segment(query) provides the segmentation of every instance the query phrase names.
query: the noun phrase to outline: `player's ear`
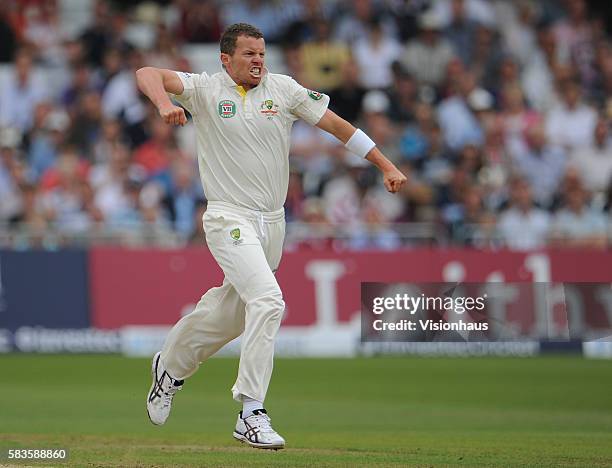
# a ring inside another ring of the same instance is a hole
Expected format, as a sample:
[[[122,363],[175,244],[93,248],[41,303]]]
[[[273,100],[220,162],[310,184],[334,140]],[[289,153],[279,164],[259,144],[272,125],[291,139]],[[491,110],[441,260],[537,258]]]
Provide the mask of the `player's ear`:
[[[230,55],[225,53],[221,53],[220,56],[221,64],[227,68],[227,66],[229,63],[230,59]]]

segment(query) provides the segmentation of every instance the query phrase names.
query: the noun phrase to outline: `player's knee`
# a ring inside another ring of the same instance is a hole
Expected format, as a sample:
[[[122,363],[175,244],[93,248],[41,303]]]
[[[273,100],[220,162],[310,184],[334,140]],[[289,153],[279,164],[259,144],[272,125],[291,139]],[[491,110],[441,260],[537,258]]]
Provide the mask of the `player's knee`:
[[[265,314],[268,319],[275,320],[281,320],[285,309],[285,303],[280,289],[271,292],[270,293],[253,300],[251,304],[251,308],[258,311],[260,313]]]

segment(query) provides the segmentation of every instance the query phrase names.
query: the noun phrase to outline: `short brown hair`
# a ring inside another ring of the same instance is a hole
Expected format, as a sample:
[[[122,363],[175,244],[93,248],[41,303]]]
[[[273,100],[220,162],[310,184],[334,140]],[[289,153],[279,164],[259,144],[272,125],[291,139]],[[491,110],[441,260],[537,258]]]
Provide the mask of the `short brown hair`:
[[[227,27],[223,33],[220,40],[220,50],[221,52],[232,56],[236,48],[236,43],[239,36],[253,37],[257,39],[263,38],[263,33],[256,27],[246,23],[236,23]]]

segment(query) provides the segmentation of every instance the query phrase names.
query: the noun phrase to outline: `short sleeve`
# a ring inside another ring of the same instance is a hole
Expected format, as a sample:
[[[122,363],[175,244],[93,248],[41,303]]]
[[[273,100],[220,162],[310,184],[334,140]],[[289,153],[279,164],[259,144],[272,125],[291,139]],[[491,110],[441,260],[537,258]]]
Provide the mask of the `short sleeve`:
[[[183,93],[179,95],[172,95],[173,98],[193,115],[197,115],[203,104],[204,97],[203,89],[207,87],[209,79],[209,77],[206,73],[198,74],[176,71],[177,74],[183,85]]]
[[[305,88],[299,84],[292,78],[289,83],[289,94],[291,98],[290,110],[292,114],[313,126],[317,124],[323,116],[328,107],[330,97],[322,93]]]

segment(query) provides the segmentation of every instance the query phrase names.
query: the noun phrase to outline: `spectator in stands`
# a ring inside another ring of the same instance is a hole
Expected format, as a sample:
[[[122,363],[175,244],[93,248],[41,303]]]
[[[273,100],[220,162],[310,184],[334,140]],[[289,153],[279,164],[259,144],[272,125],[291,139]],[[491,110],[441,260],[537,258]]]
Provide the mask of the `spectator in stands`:
[[[499,25],[503,38],[504,46],[511,55],[516,58],[521,65],[526,65],[531,55],[536,48],[537,44],[536,29],[536,23],[540,15],[537,3],[526,0],[521,0],[516,2],[505,2],[504,6],[510,10],[506,21],[502,20]]]
[[[561,96],[561,101],[558,106],[550,110],[546,119],[546,130],[548,138],[556,144],[563,145],[567,149],[572,150],[582,146],[588,147],[592,144],[594,131],[597,121],[597,113],[592,107],[581,100],[582,91],[578,82],[574,80],[568,80],[560,84]]]
[[[290,169],[287,196],[285,204],[285,214],[287,222],[290,222],[298,220],[302,217],[302,212],[304,200],[305,199],[303,187],[303,173],[300,172],[293,167],[290,167]]]
[[[15,227],[14,233],[15,237],[15,247],[20,249],[39,247],[48,247],[45,244],[45,238],[49,233],[49,227],[44,215],[41,200],[41,188],[35,184],[25,183],[20,188],[22,198],[21,211],[11,220]]]
[[[555,215],[553,219],[552,232],[553,245],[558,246],[587,247],[602,248],[607,245],[606,233],[607,227],[606,219],[603,213],[590,207],[588,203],[589,194],[580,186],[576,186],[567,191],[563,195],[564,201],[564,205]]]
[[[7,2],[0,2],[0,63],[5,63],[12,62],[15,52],[17,44],[17,35],[9,16],[9,6]]]
[[[559,51],[554,34],[551,28],[545,24],[539,26],[537,33],[537,47],[531,51],[521,75],[521,83],[526,97],[531,106],[541,112],[546,112],[558,103],[558,98],[555,86],[553,71],[560,64],[559,57]]]
[[[254,25],[260,29],[266,39],[266,43],[275,43],[281,38],[286,18],[282,18],[284,2],[271,2],[264,0],[236,0],[229,2],[221,2],[222,11],[221,15],[223,28],[236,23],[246,23]]]
[[[598,42],[596,46],[595,69],[595,76],[592,84],[589,90],[589,97],[592,102],[606,102],[612,94],[612,45],[609,40],[603,39]]]
[[[416,81],[408,72],[404,70],[400,63],[396,61],[392,64],[393,82],[391,88],[387,89],[390,99],[390,106],[388,114],[392,121],[402,124],[408,123],[414,120],[418,97],[418,85]]]
[[[522,92],[520,69],[519,64],[515,58],[509,55],[502,56],[498,63],[498,67],[491,76],[484,80],[483,84],[494,96],[496,104],[496,107],[499,107],[502,93],[504,88],[511,87],[518,87]]]
[[[472,186],[467,189],[463,196],[462,202],[454,214],[454,218],[446,220],[450,238],[454,243],[464,246],[479,246],[488,236],[486,229],[483,225],[488,220],[483,198],[483,194],[481,188],[477,186]]]
[[[433,109],[428,103],[420,102],[414,107],[415,113],[415,121],[412,125],[408,125],[402,133],[400,143],[400,150],[402,157],[414,167],[421,167],[423,161],[430,151],[430,143],[431,129],[436,122]]]
[[[69,127],[70,123],[70,117],[60,108],[54,108],[47,103],[41,103],[36,108],[34,115],[34,126],[29,135],[30,141],[28,153],[28,159],[31,171],[31,175],[34,181],[38,181],[47,170],[55,165],[59,151],[66,141],[66,131]]]
[[[128,57],[128,66],[113,76],[109,81],[102,94],[102,107],[104,118],[109,119],[119,119],[130,125],[135,125],[143,121],[145,117],[145,109],[136,86],[135,77],[135,71],[142,66],[142,54],[135,50],[130,53]]]
[[[101,212],[106,220],[110,220],[118,216],[118,214],[129,208],[130,198],[128,194],[127,187],[130,177],[130,172],[135,175],[135,169],[130,167],[130,153],[127,147],[120,145],[116,145],[111,149],[107,159],[103,161],[98,161],[91,169],[89,173],[89,183],[93,188],[95,193],[94,198],[94,204]]]
[[[452,47],[445,39],[441,37],[441,24],[438,18],[429,13],[425,13],[419,19],[419,36],[415,39],[408,42],[404,53],[401,58],[401,62],[405,69],[409,72],[421,83],[435,87],[441,84],[444,78],[444,73],[448,64],[453,56],[453,51]]]
[[[13,128],[8,127],[4,128],[0,128],[0,225],[18,216],[22,208],[22,199],[18,181],[14,176],[19,157],[18,148],[20,144],[21,136],[20,132]]]
[[[444,36],[452,46],[456,55],[466,64],[471,62],[476,33],[478,25],[475,21],[466,16],[465,7],[465,0],[451,0],[451,19],[450,23],[444,30]]]
[[[150,119],[148,123],[151,129],[151,135],[150,139],[141,145],[135,150],[133,159],[135,164],[139,165],[145,172],[148,178],[160,173],[168,168],[173,158],[177,153],[172,128],[164,123],[161,119]]]
[[[100,134],[102,118],[102,112],[100,96],[98,93],[92,90],[80,96],[77,108],[72,119],[72,124],[68,136],[68,142],[77,147],[80,153],[83,157],[91,162],[94,158],[93,148]]]
[[[104,120],[101,124],[100,133],[99,137],[96,141],[92,149],[92,153],[94,163],[105,163],[109,161],[111,156],[111,152],[116,148],[127,144],[123,138],[120,123],[116,120]]]
[[[478,180],[479,173],[483,165],[483,159],[482,150],[480,146],[472,144],[466,144],[460,151],[457,156],[456,163],[457,166],[467,171],[471,179],[475,181]]]
[[[180,17],[178,27],[178,37],[185,41],[195,43],[199,43],[218,42],[221,35],[221,27],[219,13],[216,2],[212,0],[184,0],[180,2],[175,2],[179,5]]]
[[[485,142],[482,149],[483,155],[483,167],[479,173],[478,180],[483,189],[484,202],[488,209],[497,210],[505,202],[507,195],[507,183],[511,173],[512,167],[512,161],[506,143],[504,128],[500,119],[496,119],[489,122],[485,127]]]
[[[106,50],[115,49],[121,54],[126,54],[132,47],[125,38],[125,28],[126,18],[124,14],[113,10],[108,0],[96,0],[94,5],[93,18],[92,24],[84,31],[80,38],[84,45],[85,52],[84,57],[93,67],[101,67]]]
[[[491,27],[484,25],[479,25],[476,30],[475,39],[471,56],[466,65],[475,76],[477,82],[490,89],[496,89],[497,85],[496,80],[501,61],[504,57],[504,53],[498,33]]]
[[[359,79],[359,70],[356,64],[353,60],[349,60],[344,66],[342,70],[342,78],[339,86],[333,90],[329,92],[330,100],[329,108],[349,121],[355,123],[358,119],[361,113],[361,109],[363,98],[366,93],[366,89],[361,86]]]
[[[342,85],[344,69],[347,65],[350,59],[350,49],[344,44],[331,39],[331,24],[321,17],[313,20],[314,39],[306,43],[302,46],[302,58],[304,65],[304,78],[310,86],[316,89],[327,92],[337,88]]]
[[[553,198],[565,172],[567,164],[567,155],[563,148],[549,142],[542,125],[535,125],[527,129],[525,141],[516,139],[509,144],[509,150],[514,169],[529,183],[534,200],[542,207],[548,208],[552,206]]]
[[[302,2],[289,2],[296,8],[295,17],[288,25],[284,33],[282,40],[283,44],[302,44],[315,40],[318,21],[330,22],[335,5],[331,2],[324,2],[320,0],[306,0]],[[333,37],[333,43],[339,40],[335,37]]]
[[[359,177],[365,173],[363,166],[357,159],[349,158],[346,165],[351,164],[353,167],[338,167],[334,175],[325,185],[322,192],[322,199],[325,219],[332,225],[337,227],[348,226],[355,226],[359,221],[360,216],[361,196],[360,189],[357,181]]]
[[[391,65],[400,57],[402,50],[400,43],[394,37],[385,35],[381,18],[377,16],[373,16],[367,24],[366,35],[355,40],[351,51],[360,70],[360,81],[364,88],[371,89],[383,89],[389,87],[392,83]]]
[[[184,158],[180,158],[175,160],[171,166],[170,172],[171,178],[169,186],[161,202],[167,213],[174,229],[174,231],[185,238],[188,238],[195,228],[194,223],[194,216],[200,203],[204,201],[204,196],[199,179],[193,175],[197,173],[197,168],[193,161]]]
[[[601,193],[605,192],[612,179],[612,141],[609,135],[608,123],[606,119],[600,118],[595,128],[594,135],[594,142],[592,146],[577,148],[571,153],[568,166],[576,169],[580,174],[585,187],[589,192]]]
[[[388,115],[390,107],[390,103],[388,95],[382,91],[376,90],[368,92],[364,97],[362,104],[362,126],[367,129],[368,135],[372,135],[372,138],[376,138],[377,145],[392,162],[399,162],[401,158],[399,140],[400,136],[397,126],[390,119]]]
[[[167,26],[160,22],[157,26],[154,45],[153,48],[146,53],[146,57],[144,61],[152,66],[174,70],[190,71],[190,66],[188,61],[181,53],[178,45]]]
[[[436,206],[438,210],[436,217],[440,218],[443,222],[448,223],[458,218],[463,201],[464,195],[470,187],[475,185],[467,168],[461,166],[455,163],[452,169],[448,182],[438,187],[437,193]]]
[[[509,142],[517,139],[521,140],[525,138],[525,135],[529,128],[540,123],[542,119],[541,115],[537,112],[528,108],[525,101],[521,88],[518,84],[512,84],[504,87],[501,93],[501,107],[499,115],[500,124],[503,132],[505,141]]]
[[[449,148],[456,151],[468,144],[475,144],[480,145],[484,140],[484,134],[477,116],[474,110],[485,110],[492,106],[492,97],[484,90],[477,87],[475,76],[470,72],[466,71],[462,75],[454,94],[443,100],[438,107],[438,119],[444,135],[445,141]]]
[[[568,0],[564,3],[567,9],[567,17],[561,19],[554,25],[553,30],[558,45],[561,59],[563,63],[574,63],[576,67],[582,82],[586,85],[590,84],[594,78],[593,61],[595,56],[591,24],[588,18],[588,12],[586,0]]]
[[[58,12],[55,2],[44,2],[40,4],[31,4],[25,8],[25,15],[26,22],[24,32],[24,40],[31,45],[36,52],[37,59],[47,66],[61,66],[64,61],[62,43],[63,37],[60,29]]]
[[[362,220],[348,231],[348,247],[353,250],[367,250],[371,249],[382,250],[396,250],[400,248],[402,243],[398,234],[384,217],[379,207],[370,203],[365,206],[362,211]]]
[[[302,211],[301,223],[294,224],[289,228],[287,248],[292,249],[322,251],[328,251],[334,248],[337,244],[333,237],[334,229],[330,224],[326,216],[324,201],[317,197],[311,197],[304,200]]]
[[[61,232],[85,234],[91,226],[92,220],[86,209],[84,196],[87,188],[87,167],[81,160],[73,148],[65,147],[61,152],[54,167],[48,170],[43,176],[42,187],[46,189],[41,198],[41,203],[45,217],[51,223]]]
[[[15,53],[14,70],[4,79],[0,88],[0,126],[15,127],[22,132],[28,131],[32,127],[34,111],[36,105],[48,98],[46,91],[48,87],[39,75],[35,74],[32,67],[33,58],[29,50],[22,48]]]
[[[398,35],[397,26],[392,17],[382,10],[381,6],[372,0],[354,0],[343,5],[347,7],[346,11],[341,12],[335,28],[335,37],[338,41],[352,45],[359,39],[367,37],[371,22],[374,17],[379,17],[380,19],[384,37],[397,39]]]
[[[70,71],[71,75],[70,82],[66,88],[61,91],[60,101],[62,105],[64,105],[71,116],[74,116],[76,112],[76,107],[82,96],[88,92],[95,89],[90,67],[83,62],[79,62],[72,67]]]
[[[306,87],[315,88],[307,81],[305,74],[305,65],[302,50],[302,46],[299,44],[288,44],[283,49],[283,55],[286,68],[287,66],[288,74],[291,76],[299,83]]]
[[[541,248],[545,246],[549,236],[550,228],[550,214],[534,206],[529,185],[525,180],[517,177],[510,182],[511,206],[500,215],[497,225],[498,234],[503,245],[513,250],[528,250]]]
[[[437,191],[442,187],[449,183],[452,173],[451,156],[447,148],[445,147],[440,127],[436,122],[432,122],[428,130],[427,140],[428,144],[427,150],[425,153],[425,159],[421,162],[419,171],[420,177],[429,185]]]

